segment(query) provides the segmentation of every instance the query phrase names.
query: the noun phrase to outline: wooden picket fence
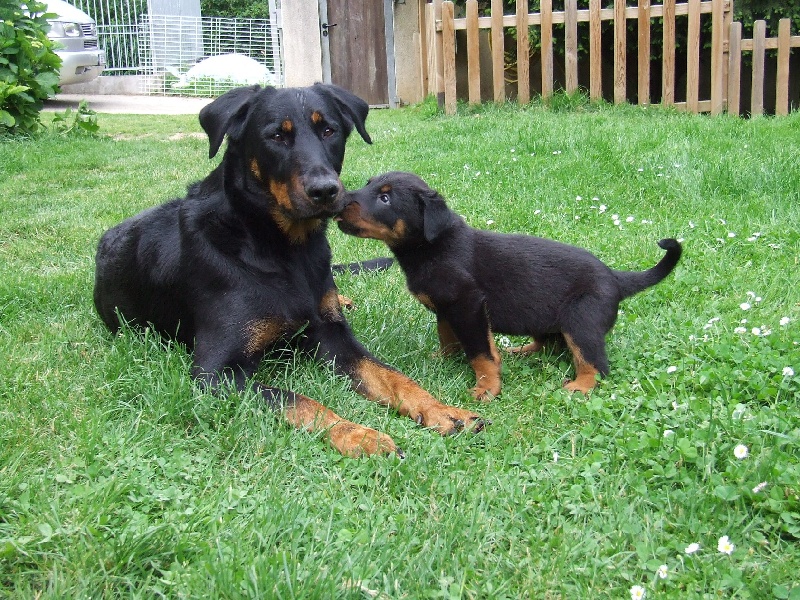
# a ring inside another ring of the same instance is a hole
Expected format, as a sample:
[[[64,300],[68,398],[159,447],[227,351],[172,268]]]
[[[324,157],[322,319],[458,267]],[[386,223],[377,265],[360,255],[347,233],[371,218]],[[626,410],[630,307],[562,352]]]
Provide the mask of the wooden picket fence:
[[[466,17],[455,19],[452,1],[434,0],[426,6],[422,39],[424,76],[428,83],[428,92],[438,96],[448,114],[456,111],[456,32],[465,29],[468,90],[469,103],[481,102],[480,30],[490,30],[493,101],[504,102],[506,93],[504,40],[506,28],[516,27],[517,101],[524,104],[530,102],[530,64],[529,27],[540,27],[541,95],[547,100],[554,92],[554,57],[553,24],[564,24],[565,89],[569,94],[578,90],[578,23],[589,23],[589,97],[594,100],[602,98],[601,22],[612,21],[614,34],[613,95],[615,104],[625,102],[627,95],[627,22],[636,20],[638,37],[638,103],[650,104],[651,21],[663,17],[663,42],[661,103],[696,113],[700,112],[740,114],[742,52],[752,52],[751,115],[763,114],[766,50],[777,50],[776,115],[788,114],[789,108],[789,79],[790,49],[800,47],[800,36],[790,36],[790,19],[781,19],[777,38],[767,38],[765,21],[755,21],[753,39],[742,39],[742,25],[732,20],[733,0],[689,0],[680,4],[674,0],[663,0],[663,4],[651,5],[650,0],[638,0],[638,6],[626,7],[626,0],[614,0],[613,8],[601,8],[601,0],[589,0],[589,10],[577,10],[577,0],[565,0],[565,11],[552,11],[552,0],[541,0],[539,13],[528,13],[528,0],[516,0],[516,14],[504,15],[502,0],[491,0],[491,16],[479,16],[477,0],[466,0]],[[700,100],[701,50],[701,18],[703,14],[711,14],[711,33],[710,98]],[[686,101],[675,102],[676,65],[675,54],[676,26],[687,26]]]

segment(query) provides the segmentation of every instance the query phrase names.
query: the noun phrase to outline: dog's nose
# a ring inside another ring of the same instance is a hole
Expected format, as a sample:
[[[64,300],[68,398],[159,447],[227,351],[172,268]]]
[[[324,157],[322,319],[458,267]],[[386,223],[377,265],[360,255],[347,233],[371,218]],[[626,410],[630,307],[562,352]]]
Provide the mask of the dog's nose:
[[[332,204],[339,194],[340,188],[338,181],[330,178],[312,180],[306,187],[306,194],[315,204]]]

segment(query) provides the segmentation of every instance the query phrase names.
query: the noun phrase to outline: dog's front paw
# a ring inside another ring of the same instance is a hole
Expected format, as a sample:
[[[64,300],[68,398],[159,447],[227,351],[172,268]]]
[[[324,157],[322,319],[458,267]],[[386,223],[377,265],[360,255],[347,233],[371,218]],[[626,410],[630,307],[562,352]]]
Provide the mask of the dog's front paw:
[[[477,414],[464,409],[438,403],[425,406],[414,419],[418,424],[437,431],[442,435],[451,435],[463,431],[470,431],[477,433],[483,430],[491,422],[484,419]]]
[[[399,458],[404,458],[403,450],[397,446],[390,436],[367,427],[347,421],[341,421],[330,428],[329,435],[330,444],[338,451],[345,456],[356,458],[363,455],[390,454],[395,453]]]
[[[573,392],[580,392],[584,394],[584,395],[588,395],[595,385],[595,382],[592,378],[590,386],[587,383],[587,381],[575,380],[566,379],[563,384],[563,388],[568,391]]]

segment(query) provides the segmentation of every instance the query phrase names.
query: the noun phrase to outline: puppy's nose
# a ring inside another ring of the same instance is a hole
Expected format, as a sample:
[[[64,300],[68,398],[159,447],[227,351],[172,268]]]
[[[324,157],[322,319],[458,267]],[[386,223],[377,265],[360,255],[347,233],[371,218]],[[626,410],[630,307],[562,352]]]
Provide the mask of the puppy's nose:
[[[307,184],[305,190],[308,197],[316,204],[332,204],[336,199],[340,190],[338,180],[331,178],[315,178]]]

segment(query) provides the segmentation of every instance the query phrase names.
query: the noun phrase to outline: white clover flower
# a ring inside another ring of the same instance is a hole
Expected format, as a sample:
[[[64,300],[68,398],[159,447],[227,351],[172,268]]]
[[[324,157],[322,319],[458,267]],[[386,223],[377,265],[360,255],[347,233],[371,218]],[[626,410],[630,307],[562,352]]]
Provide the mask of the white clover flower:
[[[626,218],[626,222],[630,223],[634,221],[634,217],[633,216],[629,216]]]
[[[691,543],[684,549],[685,553],[690,555],[695,553],[700,549],[700,545],[697,543]]]
[[[639,168],[638,167],[637,172],[644,172],[644,169],[643,168]]]
[[[744,302],[739,305],[739,306],[741,310],[748,310],[751,308],[751,304],[747,302]]]
[[[732,238],[736,237],[736,234],[733,232],[728,232],[727,236],[728,238]]]
[[[726,535],[721,537],[718,541],[718,551],[725,554],[731,555],[735,548],[734,544],[731,543],[728,536]]]
[[[756,296],[756,294],[752,291],[748,291],[747,290],[746,295],[751,298],[755,298]]]
[[[780,326],[786,326],[790,323],[791,319],[788,317],[782,317],[779,322]]]
[[[512,344],[510,339],[506,336],[501,336],[498,341],[498,344],[502,347],[506,348],[511,346]]]
[[[738,444],[734,449],[734,455],[737,459],[742,460],[749,456],[749,450],[747,446],[743,444]]]
[[[663,437],[666,438],[671,436],[675,434],[674,430],[670,429],[665,429],[663,433]]]
[[[582,201],[582,196],[578,195],[576,195],[576,201]]]
[[[557,463],[560,455],[559,454],[559,453],[554,451],[553,454],[553,462],[556,463]]]
[[[691,221],[688,222],[690,229],[693,229],[697,226]]]
[[[618,214],[612,214],[611,217],[611,219],[615,221],[620,219]]]
[[[756,485],[751,491],[755,494],[759,493],[764,490],[764,489],[767,485],[767,484],[766,480]]]
[[[492,225],[496,222],[494,220],[490,219],[486,221],[487,226],[488,225]]]
[[[791,366],[786,366],[785,368],[784,366],[782,373],[784,377],[790,377],[788,378],[794,377],[795,373],[795,372]]]
[[[666,579],[668,576],[668,566],[665,564],[663,564],[659,566],[657,570],[657,574],[660,579]]]
[[[541,210],[540,209],[536,209],[533,214],[536,215],[537,215],[541,214]]]
[[[762,334],[762,332],[760,328],[758,327],[754,327],[751,329],[751,333],[755,336],[761,336]]]
[[[631,586],[630,592],[631,600],[641,600],[645,597],[646,593],[644,587],[637,585]]]
[[[677,366],[672,365],[668,367],[667,366],[666,372],[669,374],[673,373],[677,371]]]
[[[734,333],[739,334],[743,334],[747,331],[745,327],[743,327],[739,326],[741,327],[737,327],[734,329]]]

